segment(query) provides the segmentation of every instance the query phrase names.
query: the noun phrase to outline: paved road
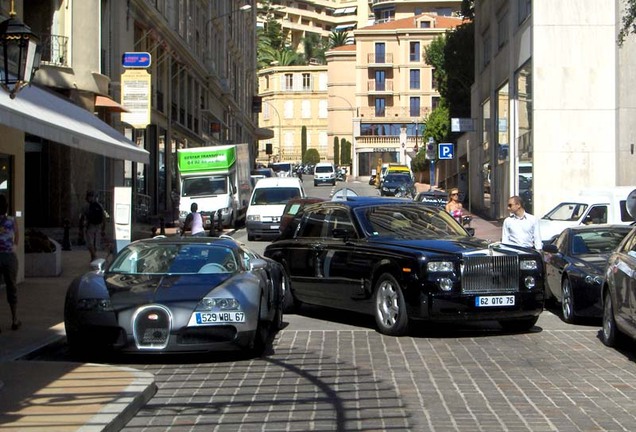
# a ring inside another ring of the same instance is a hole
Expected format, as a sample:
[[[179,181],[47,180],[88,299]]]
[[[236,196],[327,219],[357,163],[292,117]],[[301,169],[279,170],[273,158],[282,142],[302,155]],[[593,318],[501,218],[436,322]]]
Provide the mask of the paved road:
[[[134,364],[130,366],[155,374],[159,389],[156,395],[129,423],[125,431],[166,430],[271,431],[315,431],[403,430],[418,431],[632,431],[636,422],[636,369],[633,346],[623,353],[606,347],[598,339],[598,326],[568,326],[550,312],[544,312],[533,332],[521,334],[502,334],[496,325],[440,329],[421,329],[411,336],[398,338],[381,335],[373,329],[371,320],[352,314],[343,314],[319,308],[306,308],[298,315],[287,315],[288,326],[279,333],[267,357],[249,360],[227,357],[205,358],[175,358],[168,362]]]
[[[496,323],[459,327],[450,325],[422,326],[409,337],[395,338],[377,333],[372,318],[315,307],[304,307],[300,313],[286,316],[287,327],[278,334],[267,357],[248,360],[224,357],[201,360],[189,357],[185,365],[180,357],[171,362],[131,365],[156,374],[159,392],[128,425],[126,431],[165,430],[270,431],[406,431],[628,431],[636,428],[636,350],[632,344],[623,352],[607,348],[600,342],[598,323],[574,326],[566,324],[551,312],[545,312],[532,332],[520,334],[503,334]],[[330,187],[313,188],[306,175],[305,186],[310,196],[328,197],[333,191]],[[362,184],[349,184],[362,195],[374,193]],[[261,252],[267,243],[251,242],[250,246]],[[245,233],[240,231],[235,236],[246,242]]]
[[[532,332],[504,334],[496,323],[476,325],[423,325],[407,337],[395,338],[377,333],[372,318],[315,307],[303,307],[298,314],[285,315],[286,327],[278,333],[267,356],[255,359],[246,359],[234,356],[196,356],[123,358],[122,363],[155,374],[158,392],[125,427],[125,431],[487,431],[631,431],[636,429],[636,347],[632,342],[620,351],[605,347],[599,339],[599,323],[571,326],[549,311],[543,313]],[[314,191],[309,187],[309,195],[328,194],[331,188],[324,187]],[[254,241],[249,245],[261,251],[267,243]],[[235,235],[245,242],[245,233],[240,231]]]

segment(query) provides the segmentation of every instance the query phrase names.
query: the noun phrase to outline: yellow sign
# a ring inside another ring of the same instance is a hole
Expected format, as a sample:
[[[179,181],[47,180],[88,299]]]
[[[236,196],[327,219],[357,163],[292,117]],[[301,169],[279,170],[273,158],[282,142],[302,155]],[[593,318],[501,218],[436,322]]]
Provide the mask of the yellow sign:
[[[146,69],[126,69],[121,77],[122,88],[121,97],[121,105],[125,107],[129,112],[123,112],[121,116],[122,121],[129,124],[133,127],[143,129],[150,123],[151,117],[151,76]]]

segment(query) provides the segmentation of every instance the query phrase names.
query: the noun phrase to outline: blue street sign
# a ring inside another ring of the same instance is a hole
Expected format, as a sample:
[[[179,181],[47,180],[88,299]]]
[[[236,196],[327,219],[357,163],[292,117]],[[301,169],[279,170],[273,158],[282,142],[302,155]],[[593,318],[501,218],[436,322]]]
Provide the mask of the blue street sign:
[[[126,68],[128,67],[133,68],[148,68],[151,63],[151,55],[146,52],[125,52],[122,57],[122,66]]]
[[[443,160],[450,160],[454,158],[454,147],[453,143],[439,143],[438,146],[438,159]]]

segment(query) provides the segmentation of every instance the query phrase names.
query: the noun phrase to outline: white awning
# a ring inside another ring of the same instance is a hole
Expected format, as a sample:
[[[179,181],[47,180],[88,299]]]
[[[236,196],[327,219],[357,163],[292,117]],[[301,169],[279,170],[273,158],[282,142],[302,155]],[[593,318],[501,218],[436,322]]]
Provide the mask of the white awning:
[[[351,23],[349,24],[345,24],[337,25],[334,30],[337,31],[342,31],[352,29],[356,27],[356,25],[355,23]]]
[[[0,123],[52,141],[89,152],[120,160],[127,160],[149,164],[149,154],[146,150],[139,148],[122,134],[101,120],[92,113],[50,92],[35,86],[30,86],[23,89],[16,95],[15,99],[11,99],[6,91],[0,90]]]

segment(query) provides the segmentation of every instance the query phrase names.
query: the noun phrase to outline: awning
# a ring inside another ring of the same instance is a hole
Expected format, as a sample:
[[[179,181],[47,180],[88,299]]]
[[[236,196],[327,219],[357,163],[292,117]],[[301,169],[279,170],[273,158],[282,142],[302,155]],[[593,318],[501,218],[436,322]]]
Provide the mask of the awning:
[[[106,96],[96,95],[95,98],[95,107],[102,107],[110,111],[117,112],[130,112],[126,108],[111,98]]]
[[[264,128],[258,127],[260,128],[256,128],[255,133],[257,139],[259,140],[272,139],[274,136],[274,132],[272,129],[268,128]]]
[[[354,23],[350,24],[345,24],[337,25],[334,30],[337,31],[342,31],[352,29],[356,27],[356,24]]]
[[[122,134],[105,123],[90,112],[50,92],[32,85],[21,90],[14,99],[10,98],[8,92],[0,90],[0,123],[13,128],[59,143],[75,148],[120,160],[127,160],[149,164],[149,154],[146,150],[139,148]]]

